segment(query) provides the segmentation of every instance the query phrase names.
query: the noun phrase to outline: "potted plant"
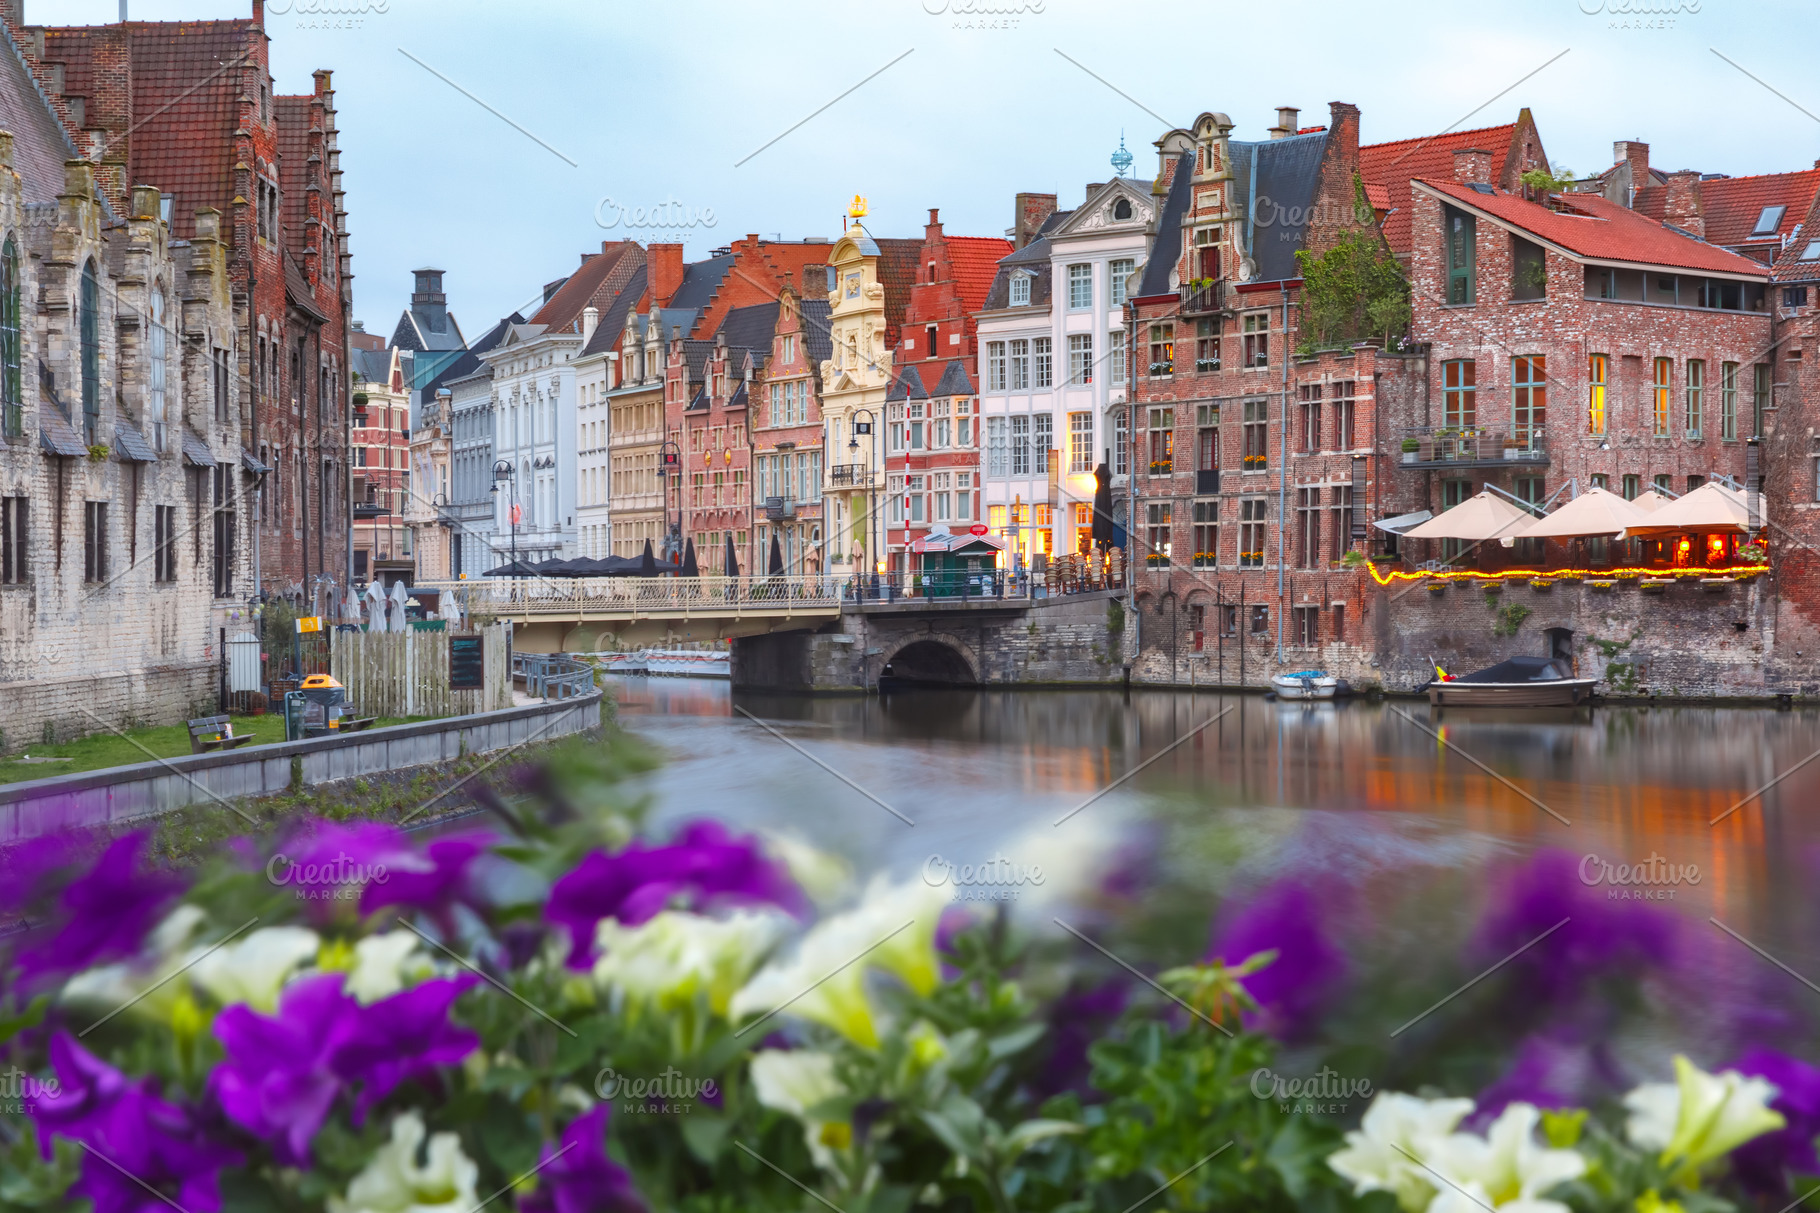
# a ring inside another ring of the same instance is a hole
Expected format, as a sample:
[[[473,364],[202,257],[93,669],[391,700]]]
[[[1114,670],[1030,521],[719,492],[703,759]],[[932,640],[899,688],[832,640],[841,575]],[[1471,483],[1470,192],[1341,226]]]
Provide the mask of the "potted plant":
[[[1365,566],[1368,562],[1365,554],[1355,549],[1350,549],[1344,553],[1339,562],[1344,568],[1355,569]]]
[[[1738,547],[1736,554],[1738,559],[1747,563],[1754,564],[1763,562],[1767,555],[1766,545],[1761,541],[1754,541]]]
[[[1402,462],[1406,464],[1411,464],[1417,462],[1417,457],[1420,447],[1419,441],[1412,437],[1403,439],[1401,444]]]

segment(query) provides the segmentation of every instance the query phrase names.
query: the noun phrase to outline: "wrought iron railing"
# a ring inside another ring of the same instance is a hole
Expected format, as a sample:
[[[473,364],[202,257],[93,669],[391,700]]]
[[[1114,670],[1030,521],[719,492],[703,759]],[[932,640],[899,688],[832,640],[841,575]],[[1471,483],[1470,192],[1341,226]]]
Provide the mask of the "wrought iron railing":
[[[1225,309],[1226,280],[1216,279],[1198,285],[1192,282],[1183,283],[1180,289],[1180,315],[1205,314]]]
[[[548,577],[496,578],[419,583],[452,594],[467,614],[503,618],[576,618],[675,612],[720,614],[735,611],[794,611],[839,607],[841,578],[830,576],[702,576],[691,578],[661,575],[651,577],[571,578]]]
[[[1413,427],[1405,430],[1401,455],[1403,464],[1424,467],[1453,465],[1547,463],[1549,459],[1541,427],[1516,427],[1512,429],[1496,429],[1478,426]]]

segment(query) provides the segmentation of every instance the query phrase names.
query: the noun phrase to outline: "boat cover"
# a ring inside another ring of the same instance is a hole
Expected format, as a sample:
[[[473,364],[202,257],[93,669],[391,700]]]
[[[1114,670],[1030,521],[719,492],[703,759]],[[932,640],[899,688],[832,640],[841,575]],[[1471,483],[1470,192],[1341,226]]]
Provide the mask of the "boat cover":
[[[1564,671],[1560,660],[1533,656],[1517,656],[1470,674],[1452,680],[1459,683],[1493,683],[1502,684],[1557,681],[1570,677],[1569,673]]]

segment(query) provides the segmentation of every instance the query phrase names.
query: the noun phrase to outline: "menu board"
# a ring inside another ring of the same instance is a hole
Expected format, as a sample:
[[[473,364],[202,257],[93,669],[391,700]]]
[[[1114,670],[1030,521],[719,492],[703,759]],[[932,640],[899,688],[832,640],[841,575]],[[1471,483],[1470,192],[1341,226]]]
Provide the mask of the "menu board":
[[[450,690],[484,690],[484,637],[480,635],[450,635]]]

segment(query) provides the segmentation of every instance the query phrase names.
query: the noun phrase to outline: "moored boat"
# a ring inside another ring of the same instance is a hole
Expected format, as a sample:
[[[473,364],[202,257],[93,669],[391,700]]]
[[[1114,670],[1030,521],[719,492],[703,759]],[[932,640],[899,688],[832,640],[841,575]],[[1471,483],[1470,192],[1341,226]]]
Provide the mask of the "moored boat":
[[[1520,655],[1463,677],[1439,677],[1427,684],[1426,690],[1432,705],[1522,707],[1571,706],[1587,702],[1597,680],[1572,677],[1571,669],[1564,660]]]
[[[1331,699],[1348,694],[1351,688],[1345,679],[1330,676],[1323,671],[1315,670],[1306,670],[1297,672],[1276,674],[1270,680],[1272,688],[1280,699],[1299,700],[1322,700]]]

